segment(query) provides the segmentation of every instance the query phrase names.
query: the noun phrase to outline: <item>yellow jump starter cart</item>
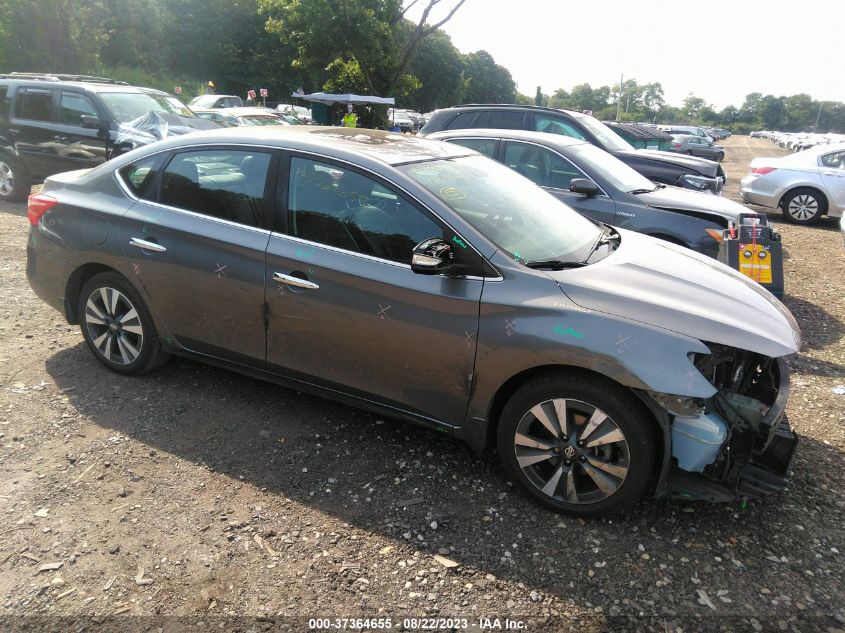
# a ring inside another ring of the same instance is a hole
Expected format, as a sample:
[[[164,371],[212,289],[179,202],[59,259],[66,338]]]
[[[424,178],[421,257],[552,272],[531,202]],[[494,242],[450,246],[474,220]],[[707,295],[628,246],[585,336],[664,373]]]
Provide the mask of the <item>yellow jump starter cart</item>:
[[[717,259],[744,274],[758,283],[777,297],[782,298],[784,294],[784,284],[782,250],[782,245],[780,236],[769,223],[767,216],[749,212],[740,214],[738,226],[731,226],[723,231],[723,238],[720,244]]]

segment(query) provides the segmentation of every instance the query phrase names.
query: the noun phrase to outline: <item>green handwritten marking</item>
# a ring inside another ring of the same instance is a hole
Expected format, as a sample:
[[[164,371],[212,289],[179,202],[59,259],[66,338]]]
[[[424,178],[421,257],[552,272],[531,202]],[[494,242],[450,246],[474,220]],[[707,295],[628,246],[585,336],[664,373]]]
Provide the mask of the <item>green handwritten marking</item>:
[[[144,224],[142,227],[142,232],[143,234],[147,234],[149,232],[149,228],[147,224]]]
[[[559,324],[554,328],[554,332],[558,334],[567,336],[571,336],[575,338],[582,339],[583,335],[582,333],[577,331],[570,327],[565,329],[563,325]]]
[[[457,236],[453,236],[452,241],[461,247],[465,249],[467,248],[467,244],[460,238]]]
[[[297,257],[302,257],[306,258],[311,257],[313,256],[314,252],[313,250],[297,249],[295,253],[296,258]]]
[[[513,255],[515,262],[516,260],[518,263],[521,258],[521,256],[519,252],[515,252]]]
[[[307,271],[308,273],[308,275],[314,275],[314,271],[313,267],[308,267]]]

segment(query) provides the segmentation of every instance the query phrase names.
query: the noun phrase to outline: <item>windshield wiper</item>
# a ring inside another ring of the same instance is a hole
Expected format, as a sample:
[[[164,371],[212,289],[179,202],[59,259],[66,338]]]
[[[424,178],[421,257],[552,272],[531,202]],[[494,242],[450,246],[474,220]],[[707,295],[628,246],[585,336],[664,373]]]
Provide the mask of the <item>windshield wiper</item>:
[[[658,189],[660,187],[654,187],[656,188],[647,189],[645,188],[635,189],[628,192],[630,194],[634,194],[634,195],[646,193],[650,193]]]
[[[558,270],[583,267],[587,265],[584,261],[547,260],[537,260],[525,262],[524,265],[533,269],[545,269]]]

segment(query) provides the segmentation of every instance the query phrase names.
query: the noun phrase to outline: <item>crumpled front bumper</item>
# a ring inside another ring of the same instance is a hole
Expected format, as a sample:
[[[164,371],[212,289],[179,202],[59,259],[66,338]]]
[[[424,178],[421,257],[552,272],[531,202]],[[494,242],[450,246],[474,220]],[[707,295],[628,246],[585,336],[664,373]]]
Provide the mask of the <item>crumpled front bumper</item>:
[[[782,491],[788,486],[788,474],[798,443],[798,436],[791,428],[785,411],[790,392],[789,372],[784,359],[780,357],[777,361],[780,378],[778,394],[775,400],[759,423],[756,430],[731,428],[728,439],[722,447],[719,460],[701,474],[683,471],[673,463],[663,489],[658,492],[659,496],[670,496],[691,500],[730,501],[740,497],[757,498]]]

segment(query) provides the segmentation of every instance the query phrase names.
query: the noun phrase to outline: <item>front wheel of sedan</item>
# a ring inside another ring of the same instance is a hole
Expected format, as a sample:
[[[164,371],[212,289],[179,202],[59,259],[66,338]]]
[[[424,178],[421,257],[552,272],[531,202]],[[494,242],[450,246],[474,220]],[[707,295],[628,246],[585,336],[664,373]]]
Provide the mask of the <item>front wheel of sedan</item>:
[[[784,217],[787,221],[797,224],[810,225],[818,222],[826,209],[826,200],[822,197],[818,191],[808,188],[801,188],[788,193],[781,202],[781,206]]]
[[[650,420],[634,397],[615,384],[574,375],[552,375],[528,383],[516,392],[503,410],[498,429],[498,452],[508,475],[540,503],[558,512],[582,516],[600,516],[625,511],[642,495],[650,480],[655,456],[655,447]]]
[[[152,318],[143,300],[134,288],[121,276],[115,273],[107,272],[92,277],[83,287],[79,297],[78,311],[80,327],[85,341],[97,359],[108,368],[118,373],[129,375],[139,374],[158,366],[167,357],[162,351]]]

